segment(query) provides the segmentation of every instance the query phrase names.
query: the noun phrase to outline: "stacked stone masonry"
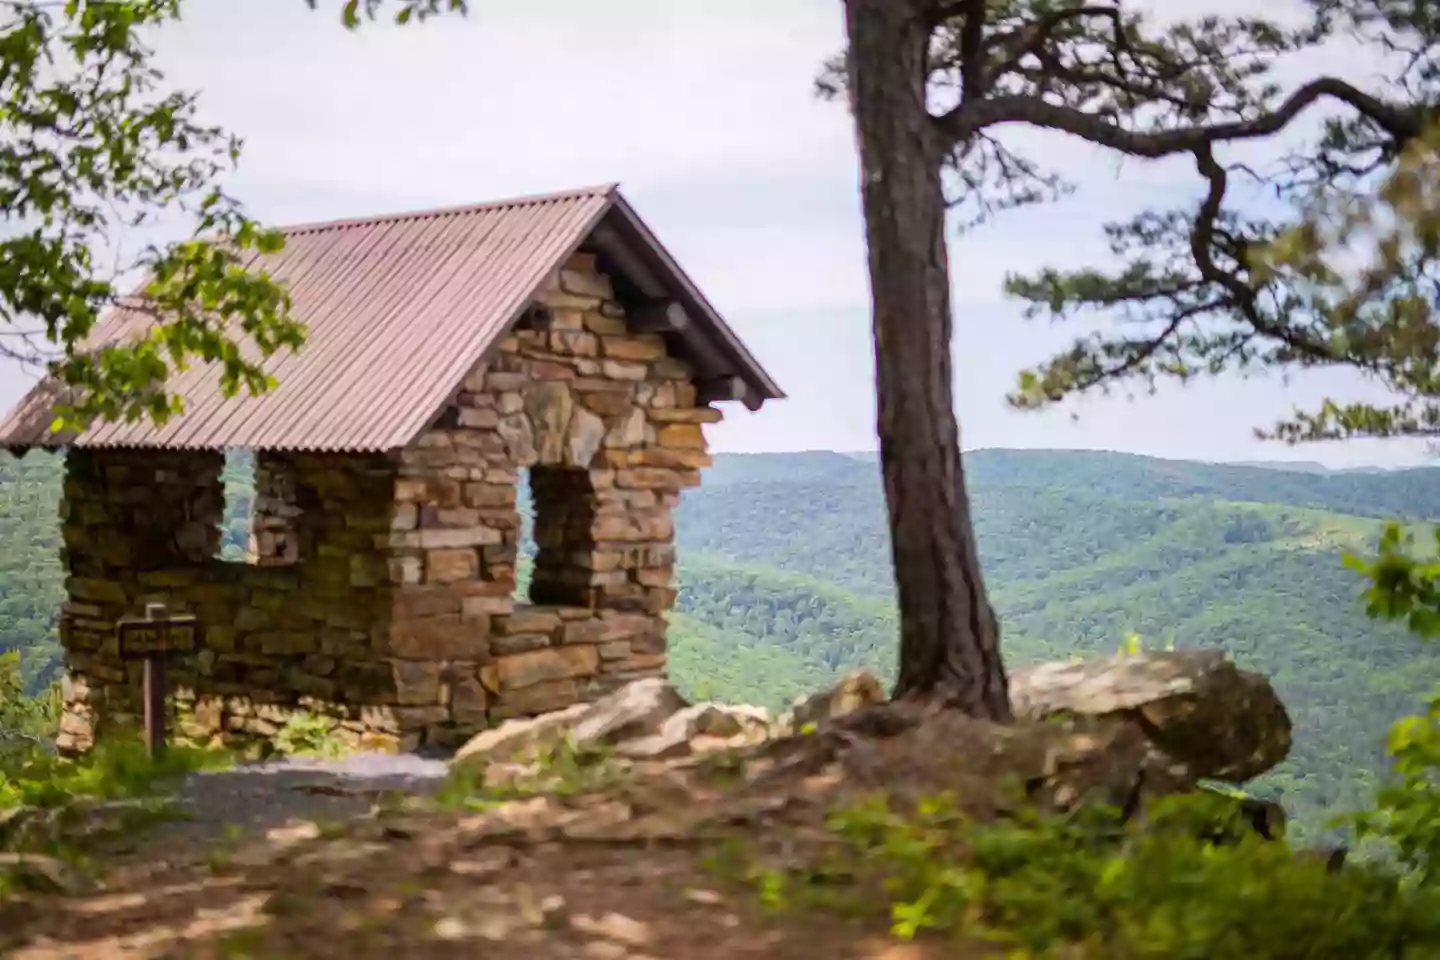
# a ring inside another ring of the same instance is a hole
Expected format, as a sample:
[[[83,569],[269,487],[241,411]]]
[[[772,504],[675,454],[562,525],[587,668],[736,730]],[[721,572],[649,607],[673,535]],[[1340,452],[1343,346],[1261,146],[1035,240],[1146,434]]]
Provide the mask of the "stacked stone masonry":
[[[303,492],[314,492],[299,483],[293,462],[290,458],[261,454],[256,461],[254,497],[252,503],[252,525],[248,555],[251,562],[264,566],[281,566],[297,563],[302,553],[303,528],[299,522],[306,508],[299,502]]]
[[[446,410],[410,447],[392,454],[257,452],[254,524],[248,563],[217,559],[223,501],[221,452],[79,449],[69,451],[63,515],[69,581],[61,629],[69,666],[61,746],[68,752],[84,750],[107,731],[140,723],[141,665],[119,658],[114,626],[158,601],[173,613],[194,613],[201,624],[197,649],[171,655],[172,730],[190,740],[239,742],[272,737],[297,709],[332,717],[352,742],[384,750],[453,743],[504,717],[538,713],[594,698],[630,680],[665,672],[665,614],[675,602],[672,510],[709,460],[701,425],[720,420],[719,412],[698,403],[692,372],[658,334],[632,332],[606,278],[587,254],[576,254],[515,328],[469,376]],[[527,604],[515,597],[521,526],[517,482],[529,470],[536,546]]]

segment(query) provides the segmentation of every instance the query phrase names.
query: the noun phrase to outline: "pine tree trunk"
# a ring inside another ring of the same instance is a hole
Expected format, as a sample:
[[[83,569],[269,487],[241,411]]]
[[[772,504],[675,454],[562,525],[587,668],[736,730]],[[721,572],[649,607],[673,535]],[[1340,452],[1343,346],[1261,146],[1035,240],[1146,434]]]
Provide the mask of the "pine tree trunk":
[[[978,717],[1004,721],[1011,718],[1006,677],[999,651],[997,623],[981,575],[964,479],[952,390],[950,288],[944,231],[946,206],[940,178],[941,156],[925,99],[929,29],[925,0],[845,0],[849,39],[849,88],[858,134],[873,306],[879,443],[900,611],[900,663],[894,696],[928,698]]]

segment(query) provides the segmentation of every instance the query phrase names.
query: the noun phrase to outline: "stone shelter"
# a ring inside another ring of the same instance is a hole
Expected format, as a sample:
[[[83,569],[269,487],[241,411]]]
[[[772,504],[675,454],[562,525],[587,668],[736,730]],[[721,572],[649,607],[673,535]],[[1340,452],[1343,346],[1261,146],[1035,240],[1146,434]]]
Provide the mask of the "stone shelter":
[[[201,363],[171,378],[185,410],[162,425],[99,421],[75,436],[50,432],[59,385],[42,381],[0,424],[0,448],[66,450],[63,520],[67,590],[59,627],[67,662],[61,749],[83,751],[107,730],[136,727],[142,711],[141,664],[119,657],[116,624],[155,603],[197,618],[194,648],[169,655],[170,730],[192,741],[237,743],[272,737],[297,709],[331,717],[348,740],[381,750],[454,743],[500,718],[559,709],[666,669],[665,615],[675,600],[672,508],[709,462],[702,426],[720,420],[717,402],[738,401],[751,410],[783,394],[614,187],[610,186],[472,206],[287,228],[285,248],[254,263],[287,286],[309,341],[299,353],[275,356],[269,367],[280,385],[264,395],[225,397],[214,370]],[[253,527],[249,557],[235,562],[219,557],[227,449],[253,451]],[[527,600],[516,599],[521,523],[516,486],[527,470],[533,505],[534,555]],[[122,307],[105,318],[93,343],[120,342],[152,321]]]

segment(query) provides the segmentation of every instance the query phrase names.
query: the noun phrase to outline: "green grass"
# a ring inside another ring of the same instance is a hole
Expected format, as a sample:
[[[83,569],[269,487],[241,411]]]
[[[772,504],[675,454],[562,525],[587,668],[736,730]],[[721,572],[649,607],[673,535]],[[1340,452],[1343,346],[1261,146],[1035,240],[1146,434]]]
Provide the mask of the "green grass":
[[[62,759],[41,749],[8,752],[0,763],[0,853],[43,856],[68,864],[77,877],[92,872],[97,855],[158,822],[178,815],[165,794],[186,774],[200,770],[224,768],[233,761],[227,753],[172,745],[158,758],[152,759],[138,740],[118,739],[98,745],[81,759]],[[0,872],[0,895],[29,887],[34,875],[22,862]]]
[[[717,852],[710,864],[724,878],[746,883],[764,908],[773,913],[814,912],[824,917],[887,925],[897,938],[952,941],[963,956],[983,947],[1007,957],[1233,960],[1347,960],[1362,958],[1434,956],[1440,948],[1440,890],[1411,884],[1387,870],[1357,867],[1331,873],[1320,858],[1296,854],[1285,843],[1263,841],[1244,828],[1233,800],[1204,794],[1158,802],[1143,829],[1126,823],[1112,810],[1090,806],[1065,815],[1040,814],[1024,807],[997,821],[973,821],[946,795],[927,797],[909,809],[877,793],[833,810],[823,842],[771,837],[737,841]]]

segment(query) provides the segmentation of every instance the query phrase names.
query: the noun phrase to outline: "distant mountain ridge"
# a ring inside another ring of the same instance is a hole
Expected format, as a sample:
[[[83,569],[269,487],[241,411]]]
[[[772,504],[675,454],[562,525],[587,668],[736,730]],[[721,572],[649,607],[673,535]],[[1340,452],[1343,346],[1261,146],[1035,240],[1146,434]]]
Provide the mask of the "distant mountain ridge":
[[[1235,466],[1257,466],[1275,471],[1294,471],[1300,474],[1393,474],[1398,471],[1410,471],[1410,469],[1437,469],[1432,466],[1382,466],[1372,465],[1350,466],[1330,466],[1312,461],[1219,461]]]
[[[1370,622],[1360,608],[1361,582],[1341,562],[1342,552],[1370,550],[1385,520],[1420,522],[1440,518],[1440,470],[1316,471],[1173,460],[1095,451],[977,450],[965,457],[984,575],[1001,620],[1002,646],[1011,665],[1057,658],[1111,654],[1133,630],[1149,645],[1216,646],[1275,681],[1297,724],[1292,759],[1260,786],[1285,802],[1305,835],[1315,836],[1331,814],[1364,805],[1382,768],[1384,730],[1440,679],[1440,660],[1403,631]],[[675,664],[685,682],[723,676],[755,700],[861,666],[893,677],[897,627],[881,479],[874,456],[811,451],[798,454],[720,454],[698,490],[688,491],[676,516],[681,584],[675,648],[695,653]],[[763,649],[783,650],[788,658],[747,669]],[[710,639],[687,648],[691,626]]]
[[[973,453],[1004,454],[1031,453],[1059,453],[1063,454],[1096,453],[1103,455],[1131,456],[1174,463],[1201,463],[1219,466],[1248,467],[1292,472],[1330,474],[1357,473],[1386,474],[1415,469],[1440,469],[1440,465],[1434,466],[1400,466],[1360,465],[1344,467],[1331,467],[1317,461],[1265,460],[1241,460],[1229,461],[1191,460],[1155,457],[1148,455],[1079,448],[979,448],[964,452],[967,458]],[[811,451],[772,453],[731,453],[719,454],[727,457],[826,456],[836,455],[872,464],[877,462],[878,454],[874,451]]]
[[[971,485],[991,484],[1057,486],[1149,500],[1178,496],[1212,496],[1234,501],[1283,503],[1388,519],[1440,518],[1440,467],[1413,467],[1388,470],[1365,468],[1330,470],[1291,469],[1282,462],[1260,465],[1162,459],[1135,454],[1087,450],[981,449],[965,453],[966,476]],[[745,482],[821,480],[840,483],[878,483],[878,466],[875,454],[808,451],[797,453],[716,453],[715,464],[702,478],[702,488]]]

